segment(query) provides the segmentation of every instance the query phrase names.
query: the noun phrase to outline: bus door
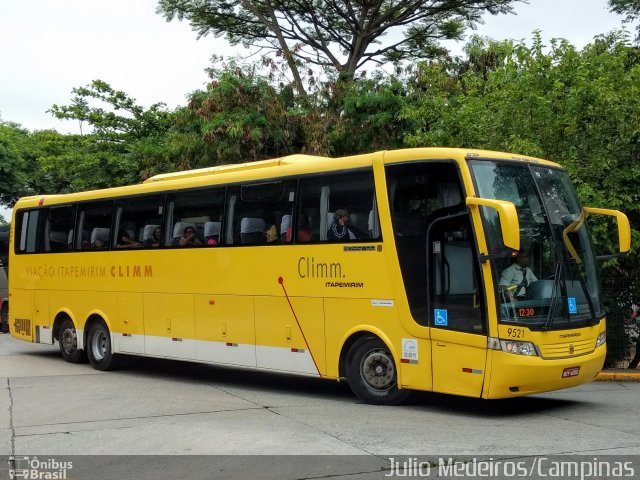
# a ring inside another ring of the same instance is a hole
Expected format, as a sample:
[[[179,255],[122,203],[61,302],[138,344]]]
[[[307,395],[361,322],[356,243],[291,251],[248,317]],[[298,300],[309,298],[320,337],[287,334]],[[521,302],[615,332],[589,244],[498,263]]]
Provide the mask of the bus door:
[[[485,309],[481,289],[481,280],[470,216],[466,210],[458,213],[446,213],[427,224],[427,260],[429,300],[429,321],[431,329],[433,390],[438,392],[480,397],[485,374],[487,349]]]

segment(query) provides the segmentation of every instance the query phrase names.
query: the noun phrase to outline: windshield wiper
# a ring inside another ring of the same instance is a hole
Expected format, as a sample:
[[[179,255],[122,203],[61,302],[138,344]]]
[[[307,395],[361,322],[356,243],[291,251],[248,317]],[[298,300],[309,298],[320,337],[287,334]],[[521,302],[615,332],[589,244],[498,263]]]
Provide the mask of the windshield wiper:
[[[552,290],[552,294],[550,302],[549,311],[547,316],[547,320],[541,330],[547,330],[550,328],[554,318],[556,309],[558,294],[559,289],[560,291],[560,283],[562,276],[563,266],[564,262],[561,260],[557,263],[554,275],[554,282]]]

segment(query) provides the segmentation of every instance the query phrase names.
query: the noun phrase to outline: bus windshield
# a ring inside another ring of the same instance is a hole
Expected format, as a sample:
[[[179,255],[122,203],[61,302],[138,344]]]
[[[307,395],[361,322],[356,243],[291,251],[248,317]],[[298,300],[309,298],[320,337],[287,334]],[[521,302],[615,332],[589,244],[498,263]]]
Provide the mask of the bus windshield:
[[[500,319],[503,323],[520,324],[539,329],[578,327],[592,324],[604,315],[592,246],[582,208],[567,173],[559,169],[540,165],[501,162],[471,161],[470,165],[479,197],[511,201],[517,210],[520,227],[521,249],[516,256],[500,255],[506,251],[502,241],[498,216],[494,209],[483,208],[483,219],[489,251],[491,258]]]

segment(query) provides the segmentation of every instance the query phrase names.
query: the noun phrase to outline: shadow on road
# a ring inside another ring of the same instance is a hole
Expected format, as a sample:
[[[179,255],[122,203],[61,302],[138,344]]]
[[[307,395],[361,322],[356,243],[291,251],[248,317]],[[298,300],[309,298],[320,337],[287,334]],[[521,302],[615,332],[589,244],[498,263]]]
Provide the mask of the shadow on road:
[[[316,399],[323,398],[354,403],[361,403],[351,392],[346,382],[338,382],[283,373],[265,372],[248,369],[187,362],[174,360],[137,357],[128,357],[124,369],[109,374],[124,375],[134,374],[149,378],[209,385],[223,389],[227,387],[246,388],[282,394],[301,395]],[[498,400],[486,400],[427,392],[414,392],[410,398],[401,406],[379,408],[400,408],[426,412],[448,413],[472,417],[490,417],[501,418],[553,411],[571,407],[582,402],[544,396],[532,396]],[[49,349],[42,351],[23,351],[22,355],[57,358],[61,361],[57,349]]]

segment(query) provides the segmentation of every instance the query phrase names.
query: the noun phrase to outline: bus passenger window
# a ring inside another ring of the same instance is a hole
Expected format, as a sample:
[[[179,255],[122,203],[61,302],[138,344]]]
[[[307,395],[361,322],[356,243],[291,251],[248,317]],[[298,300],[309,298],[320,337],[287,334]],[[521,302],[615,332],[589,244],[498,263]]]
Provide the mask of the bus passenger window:
[[[187,247],[192,248],[218,245],[221,231],[221,225],[225,196],[225,188],[203,189],[182,192],[178,192],[169,196],[167,202],[167,214],[165,219],[164,238],[165,245],[170,245],[174,247]]]
[[[35,210],[30,211],[20,212],[17,217],[18,221],[18,226],[16,230],[18,237],[15,243],[15,249],[16,253],[34,253],[38,251],[38,229],[41,211]]]
[[[296,181],[274,181],[247,184],[230,189],[229,201],[227,208],[227,227],[230,231],[226,238],[226,244],[255,245],[279,245],[292,242],[291,226],[296,187]]]
[[[297,241],[346,242],[381,240],[374,189],[373,174],[370,170],[358,172],[341,173],[306,179],[301,180],[301,192],[300,205],[298,213],[298,236]]]
[[[48,209],[48,213],[46,218],[43,239],[43,246],[42,251],[55,253],[58,252],[65,252],[70,250],[70,246],[69,237],[72,236],[75,218],[75,206],[62,206],[60,207],[52,207]]]
[[[108,250],[110,247],[113,201],[106,202],[93,202],[82,204],[78,207],[78,222],[77,231],[83,233],[80,235],[76,235],[76,249],[89,250]]]
[[[164,195],[157,195],[155,196],[148,196],[125,199],[116,202],[116,230],[117,234],[114,240],[114,248],[121,249],[140,248],[144,247],[148,248],[161,246],[161,237],[154,239],[152,238],[156,229],[162,225],[164,209]]]

